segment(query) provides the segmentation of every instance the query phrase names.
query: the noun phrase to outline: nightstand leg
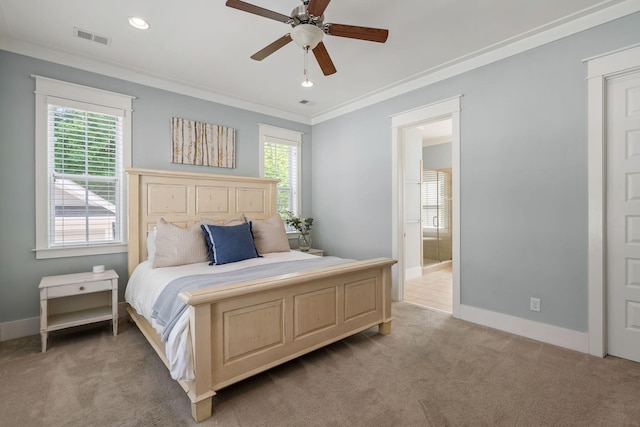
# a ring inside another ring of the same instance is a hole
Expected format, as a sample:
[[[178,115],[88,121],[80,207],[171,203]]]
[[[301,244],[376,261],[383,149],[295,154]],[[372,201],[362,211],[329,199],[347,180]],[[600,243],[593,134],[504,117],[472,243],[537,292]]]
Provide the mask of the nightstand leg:
[[[46,290],[41,290],[40,301],[40,325],[41,337],[42,353],[46,352],[47,347],[47,343],[48,331],[47,332],[48,324],[48,301],[46,295]]]
[[[43,353],[46,352],[47,346],[47,340],[48,334],[45,330],[45,332],[41,332],[41,337],[42,351]]]
[[[112,292],[112,313],[113,335],[115,336],[117,335],[118,321],[118,289],[117,285],[119,280],[117,278],[113,279]]]

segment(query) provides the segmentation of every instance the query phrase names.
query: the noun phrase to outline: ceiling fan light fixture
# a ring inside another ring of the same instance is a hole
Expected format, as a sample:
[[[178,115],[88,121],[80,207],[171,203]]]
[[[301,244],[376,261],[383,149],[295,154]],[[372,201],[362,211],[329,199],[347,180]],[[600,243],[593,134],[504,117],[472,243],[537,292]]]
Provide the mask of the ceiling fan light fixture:
[[[291,31],[290,36],[299,47],[305,48],[314,49],[322,39],[324,33],[320,28],[314,25],[310,24],[301,24],[294,27]]]
[[[301,84],[304,88],[309,88],[313,86],[313,82],[309,80],[308,75],[308,55],[309,47],[307,46],[305,47],[304,48],[304,79]]]
[[[140,17],[139,17],[132,16],[128,18],[128,20],[131,26],[138,29],[145,30],[149,28],[150,26],[148,22],[144,19]]]

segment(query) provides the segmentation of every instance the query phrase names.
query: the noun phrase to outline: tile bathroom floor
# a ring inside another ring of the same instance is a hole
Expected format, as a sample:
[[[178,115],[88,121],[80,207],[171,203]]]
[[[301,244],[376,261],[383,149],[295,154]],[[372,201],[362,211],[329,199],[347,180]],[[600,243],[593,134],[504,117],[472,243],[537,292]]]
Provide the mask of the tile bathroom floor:
[[[423,269],[423,275],[409,280],[405,282],[405,301],[436,309],[450,313],[452,312],[452,276],[451,263],[447,262],[439,265],[427,267]]]

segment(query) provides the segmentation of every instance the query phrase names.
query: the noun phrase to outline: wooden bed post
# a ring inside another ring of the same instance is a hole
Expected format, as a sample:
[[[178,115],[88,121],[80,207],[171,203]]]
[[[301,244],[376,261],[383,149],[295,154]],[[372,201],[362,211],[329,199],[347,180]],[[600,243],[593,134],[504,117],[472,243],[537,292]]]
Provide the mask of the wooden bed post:
[[[191,405],[191,410],[192,416],[196,422],[200,422],[212,416],[212,396],[206,399],[196,403],[192,402]]]
[[[211,305],[205,304],[190,307],[190,331],[192,338],[192,351],[194,366],[194,371],[198,373],[194,382],[194,387],[189,391],[189,396],[191,400],[191,409],[193,418],[198,422],[208,418],[212,415],[212,398],[216,394],[213,390],[212,377],[212,367],[211,363],[212,359],[211,332]],[[196,343],[209,343],[209,345],[196,345]]]
[[[128,232],[128,274],[131,275],[135,267],[141,262],[140,255],[139,239],[141,233],[139,220],[140,216],[139,208],[140,192],[140,175],[133,170],[127,170],[128,174]]]
[[[384,322],[380,323],[378,326],[379,333],[383,335],[389,335],[391,332],[391,323],[392,319],[391,312],[391,303],[392,299],[391,294],[391,265],[386,267],[382,269],[383,293],[384,291],[383,300],[383,316]]]

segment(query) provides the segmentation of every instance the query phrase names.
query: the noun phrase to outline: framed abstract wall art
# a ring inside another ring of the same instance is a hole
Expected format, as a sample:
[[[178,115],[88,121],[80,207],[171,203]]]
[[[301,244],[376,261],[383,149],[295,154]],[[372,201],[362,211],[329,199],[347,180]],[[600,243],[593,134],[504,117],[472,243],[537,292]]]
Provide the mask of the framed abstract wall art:
[[[186,119],[172,117],[172,163],[230,168],[235,168],[235,129]]]

